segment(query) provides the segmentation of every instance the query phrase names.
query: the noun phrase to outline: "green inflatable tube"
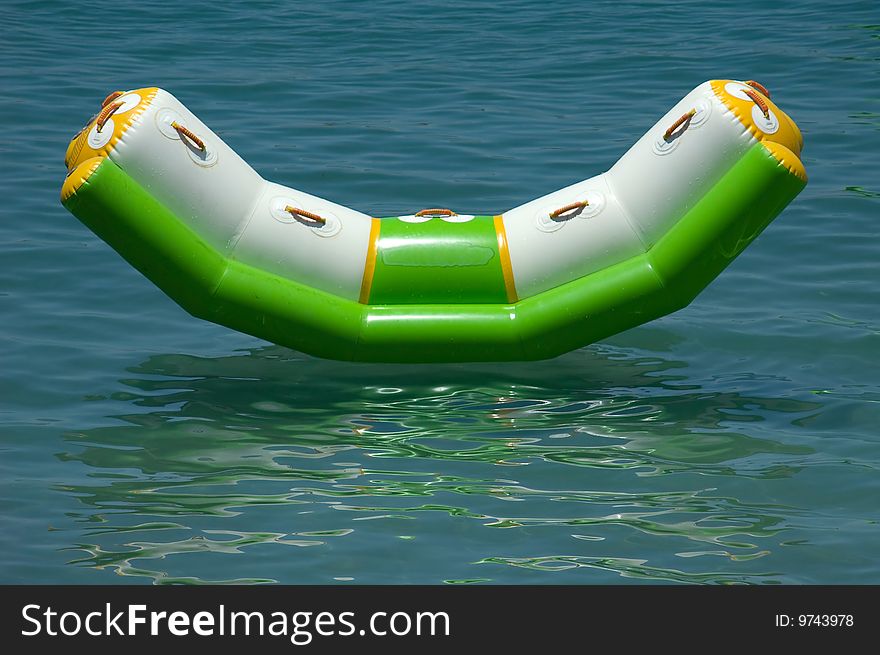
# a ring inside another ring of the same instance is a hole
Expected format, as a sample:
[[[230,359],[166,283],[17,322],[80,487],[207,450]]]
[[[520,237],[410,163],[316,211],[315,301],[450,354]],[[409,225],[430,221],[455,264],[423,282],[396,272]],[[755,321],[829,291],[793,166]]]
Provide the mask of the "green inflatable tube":
[[[754,139],[667,230],[651,239],[640,252],[560,284],[548,283],[549,288],[512,299],[516,291],[498,232],[500,217],[482,216],[467,218],[467,224],[403,223],[396,217],[373,219],[373,263],[366,263],[360,300],[325,290],[242,260],[204,236],[103,151],[68,163],[72,167],[61,198],[68,210],[190,314],[272,342],[324,358],[376,362],[433,362],[534,360],[552,358],[675,311],[689,304],[782,210],[807,183],[786,148]]]

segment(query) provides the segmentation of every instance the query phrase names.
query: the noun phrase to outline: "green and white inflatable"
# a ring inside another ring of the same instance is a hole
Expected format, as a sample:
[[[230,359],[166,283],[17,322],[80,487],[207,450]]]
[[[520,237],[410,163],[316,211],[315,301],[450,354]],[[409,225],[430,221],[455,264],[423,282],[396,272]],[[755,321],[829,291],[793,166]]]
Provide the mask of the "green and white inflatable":
[[[651,128],[609,171],[497,215],[472,216],[439,209],[380,219],[262,178],[170,93],[154,87],[110,94],[98,115],[72,140],[65,158],[69,173],[62,189],[62,203],[94,232],[191,314],[316,356],[345,360],[417,362],[548,359],[682,308],[728,265],[803,188],[807,178],[799,157],[803,142],[798,128],[758,83],[721,80],[700,84]]]

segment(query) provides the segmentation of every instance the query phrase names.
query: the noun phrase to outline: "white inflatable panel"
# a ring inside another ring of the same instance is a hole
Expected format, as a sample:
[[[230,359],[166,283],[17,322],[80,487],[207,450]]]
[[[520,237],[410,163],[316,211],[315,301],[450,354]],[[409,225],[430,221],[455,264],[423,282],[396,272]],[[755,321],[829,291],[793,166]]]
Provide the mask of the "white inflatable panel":
[[[643,252],[643,248],[638,236],[608,185],[603,174],[549,194],[504,213],[502,217],[506,233],[513,275],[518,297],[525,298],[591,273]],[[571,216],[566,220],[551,220],[548,215],[555,210],[571,203],[586,200],[590,204],[579,212],[569,212],[562,217]]]
[[[358,300],[370,238],[371,217],[346,207],[294,189],[267,182],[256,204],[254,212],[240,234],[231,253],[232,258],[279,275],[352,300]],[[320,227],[306,219],[298,220],[283,208],[288,205],[314,213],[326,219],[326,224]]]
[[[714,94],[710,82],[705,82],[689,93],[649,130],[607,173],[608,183],[638,231],[645,248],[649,248],[698,202],[756,141],[736,117]],[[686,130],[678,130],[669,143],[664,142],[663,135],[676,120],[694,107],[699,110]]]
[[[170,93],[160,89],[147,109],[123,135],[109,155],[115,163],[204,239],[222,253],[227,254],[235,238],[250,215],[266,183],[249,165]],[[204,141],[207,152],[201,153],[169,124],[174,119]]]
[[[159,201],[220,252],[246,263],[355,301],[359,296],[371,227],[370,216],[303,192],[264,181],[249,165],[172,95],[160,89],[147,109],[124,134],[108,156]],[[708,81],[693,90],[652,127],[608,172],[533,200],[502,214],[518,298],[526,298],[633,257],[651,248],[730,168],[756,142],[752,135],[715,95]],[[283,209],[287,204],[327,218],[323,227],[295,218]],[[691,108],[697,113],[666,142],[664,132]],[[557,208],[585,200],[590,204],[553,220],[549,215]],[[171,125],[175,121],[194,133],[207,146],[203,151]],[[466,221],[473,217],[461,216],[441,220]],[[402,217],[413,222],[431,218]],[[105,132],[112,134],[111,116]]]

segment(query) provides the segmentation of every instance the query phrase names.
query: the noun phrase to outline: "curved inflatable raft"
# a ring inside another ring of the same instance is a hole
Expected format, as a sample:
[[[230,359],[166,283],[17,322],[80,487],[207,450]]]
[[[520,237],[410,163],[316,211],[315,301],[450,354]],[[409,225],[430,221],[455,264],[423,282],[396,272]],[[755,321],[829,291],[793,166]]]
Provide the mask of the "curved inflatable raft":
[[[69,171],[60,196],[65,207],[191,314],[323,358],[372,361],[472,361],[541,359],[553,357],[683,308],[730,263],[803,188],[807,178],[799,157],[803,142],[799,130],[759,83],[716,79],[698,86],[658,121],[609,171],[496,215],[462,215],[446,210],[428,210],[398,217],[376,218],[306,193],[266,181],[170,93],[154,87],[110,94],[99,112],[70,143],[65,162]]]

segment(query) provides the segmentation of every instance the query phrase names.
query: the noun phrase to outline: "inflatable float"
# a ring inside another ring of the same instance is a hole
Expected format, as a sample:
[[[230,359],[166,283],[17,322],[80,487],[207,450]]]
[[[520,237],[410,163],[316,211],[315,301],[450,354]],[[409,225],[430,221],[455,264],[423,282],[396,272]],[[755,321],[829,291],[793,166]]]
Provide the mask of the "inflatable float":
[[[310,194],[266,181],[169,92],[154,87],[110,94],[97,114],[70,143],[65,160],[69,171],[60,196],[65,207],[190,314],[306,353],[339,360],[418,362],[549,359],[684,307],[735,258],[804,187],[807,177],[799,157],[803,143],[799,129],[756,81],[713,80],[699,85],[665,115],[607,171],[497,215],[464,215],[445,209],[429,209],[396,217],[376,218]]]

